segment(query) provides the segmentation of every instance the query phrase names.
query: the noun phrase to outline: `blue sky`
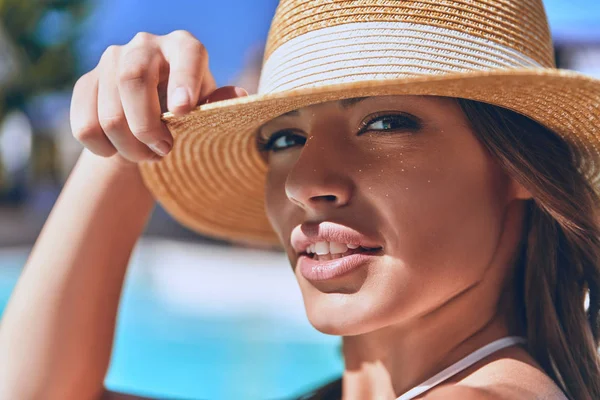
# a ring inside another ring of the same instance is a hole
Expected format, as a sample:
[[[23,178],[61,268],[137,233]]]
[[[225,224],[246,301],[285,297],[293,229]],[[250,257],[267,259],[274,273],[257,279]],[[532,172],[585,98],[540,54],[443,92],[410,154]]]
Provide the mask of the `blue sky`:
[[[591,41],[600,42],[600,0],[544,0],[548,16],[555,40],[556,41]]]
[[[91,69],[96,65],[104,49],[112,44],[126,44],[139,30],[158,34],[165,34],[178,29],[188,30],[203,42],[209,52],[211,69],[218,83],[222,85],[234,76],[243,64],[252,45],[259,45],[265,41],[271,20],[278,2],[273,0],[107,0],[97,0],[97,7],[89,22],[82,48],[84,68]]]
[[[164,34],[177,29],[185,29],[191,32],[205,44],[209,52],[213,74],[220,85],[225,84],[234,77],[248,55],[248,48],[264,42],[268,32],[269,25],[277,4],[278,0],[100,0],[96,0],[96,8],[89,22],[82,45],[82,53],[85,69],[89,70],[96,64],[104,49],[111,44],[126,44],[138,31],[145,31],[157,34]],[[592,41],[600,42],[600,0],[544,0],[556,42],[575,41]]]

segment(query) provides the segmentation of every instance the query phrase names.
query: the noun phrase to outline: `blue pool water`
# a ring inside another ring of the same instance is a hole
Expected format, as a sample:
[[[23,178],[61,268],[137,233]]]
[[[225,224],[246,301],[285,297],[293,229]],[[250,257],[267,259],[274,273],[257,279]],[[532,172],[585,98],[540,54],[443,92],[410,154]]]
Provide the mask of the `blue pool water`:
[[[302,304],[293,276],[282,255],[245,250],[154,242],[140,245],[132,260],[122,299],[112,361],[105,385],[113,390],[140,394],[156,398],[209,399],[279,399],[300,393],[339,375],[342,369],[338,338],[319,334],[308,323],[303,314]],[[4,308],[27,257],[27,249],[0,252],[0,312]]]

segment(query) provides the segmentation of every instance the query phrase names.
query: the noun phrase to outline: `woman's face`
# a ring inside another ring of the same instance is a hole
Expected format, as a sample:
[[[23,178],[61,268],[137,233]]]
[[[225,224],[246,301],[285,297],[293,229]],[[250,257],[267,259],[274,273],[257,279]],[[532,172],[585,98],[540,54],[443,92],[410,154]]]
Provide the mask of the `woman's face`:
[[[345,100],[314,105],[279,117],[263,126],[259,133],[269,149],[269,169],[266,187],[266,210],[270,221],[284,246],[301,289],[309,319],[316,328],[329,334],[354,335],[374,330],[431,312],[459,294],[477,285],[494,265],[507,264],[517,242],[516,222],[506,217],[509,204],[519,196],[514,183],[495,162],[475,136],[459,106],[454,99],[416,96],[390,96]],[[319,253],[331,253],[318,255],[311,253],[311,242]]]

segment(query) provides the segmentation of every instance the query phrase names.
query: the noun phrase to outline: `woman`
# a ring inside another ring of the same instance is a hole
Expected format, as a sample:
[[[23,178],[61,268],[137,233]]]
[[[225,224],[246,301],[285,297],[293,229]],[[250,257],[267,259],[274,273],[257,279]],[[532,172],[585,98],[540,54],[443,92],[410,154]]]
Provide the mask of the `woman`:
[[[0,333],[0,395],[12,399],[59,399],[136,398],[105,392],[103,382],[108,364],[119,296],[129,256],[157,198],[178,220],[198,231],[233,241],[283,245],[302,292],[309,321],[322,332],[343,336],[344,373],[341,379],[302,397],[329,399],[600,399],[599,323],[600,252],[596,182],[600,157],[600,81],[553,69],[551,43],[543,7],[538,0],[281,1],[269,35],[259,95],[247,97],[242,88],[215,88],[202,44],[184,31],[160,37],[141,33],[125,46],[110,46],[95,69],[80,79],[73,93],[72,122],[74,134],[86,148],[37,242],[4,316]],[[161,123],[161,99],[169,112]]]

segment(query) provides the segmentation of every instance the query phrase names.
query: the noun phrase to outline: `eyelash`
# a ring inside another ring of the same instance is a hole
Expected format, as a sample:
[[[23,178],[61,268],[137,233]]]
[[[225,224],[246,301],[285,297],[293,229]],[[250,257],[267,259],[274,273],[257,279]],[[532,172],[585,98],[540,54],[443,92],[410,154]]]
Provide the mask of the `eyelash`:
[[[281,138],[286,136],[298,138],[303,142],[301,143],[295,143],[295,145],[299,144],[303,144],[306,142],[306,138],[298,134],[294,134],[295,131],[290,129],[286,129],[275,132],[268,139],[261,136],[258,137],[258,146],[260,151],[267,152],[271,151],[274,152],[285,150],[294,146],[288,146],[283,148],[275,149],[274,146],[275,142]]]
[[[400,130],[406,130],[417,131],[421,128],[421,124],[418,118],[404,113],[396,113],[392,114],[388,113],[380,113],[370,117],[369,119],[361,123],[359,127],[358,134],[359,135],[372,131],[377,132],[394,132]],[[289,129],[285,129],[276,132],[268,138],[258,136],[258,146],[260,151],[268,152],[270,151],[275,152],[282,151],[306,142],[306,138],[298,134],[294,134],[294,130]],[[387,122],[391,121],[396,123],[401,122],[402,126],[386,130],[366,129],[371,125],[377,122]],[[300,139],[301,143],[296,142],[289,146],[281,148],[274,148],[275,142],[285,136],[297,138],[294,140]]]

